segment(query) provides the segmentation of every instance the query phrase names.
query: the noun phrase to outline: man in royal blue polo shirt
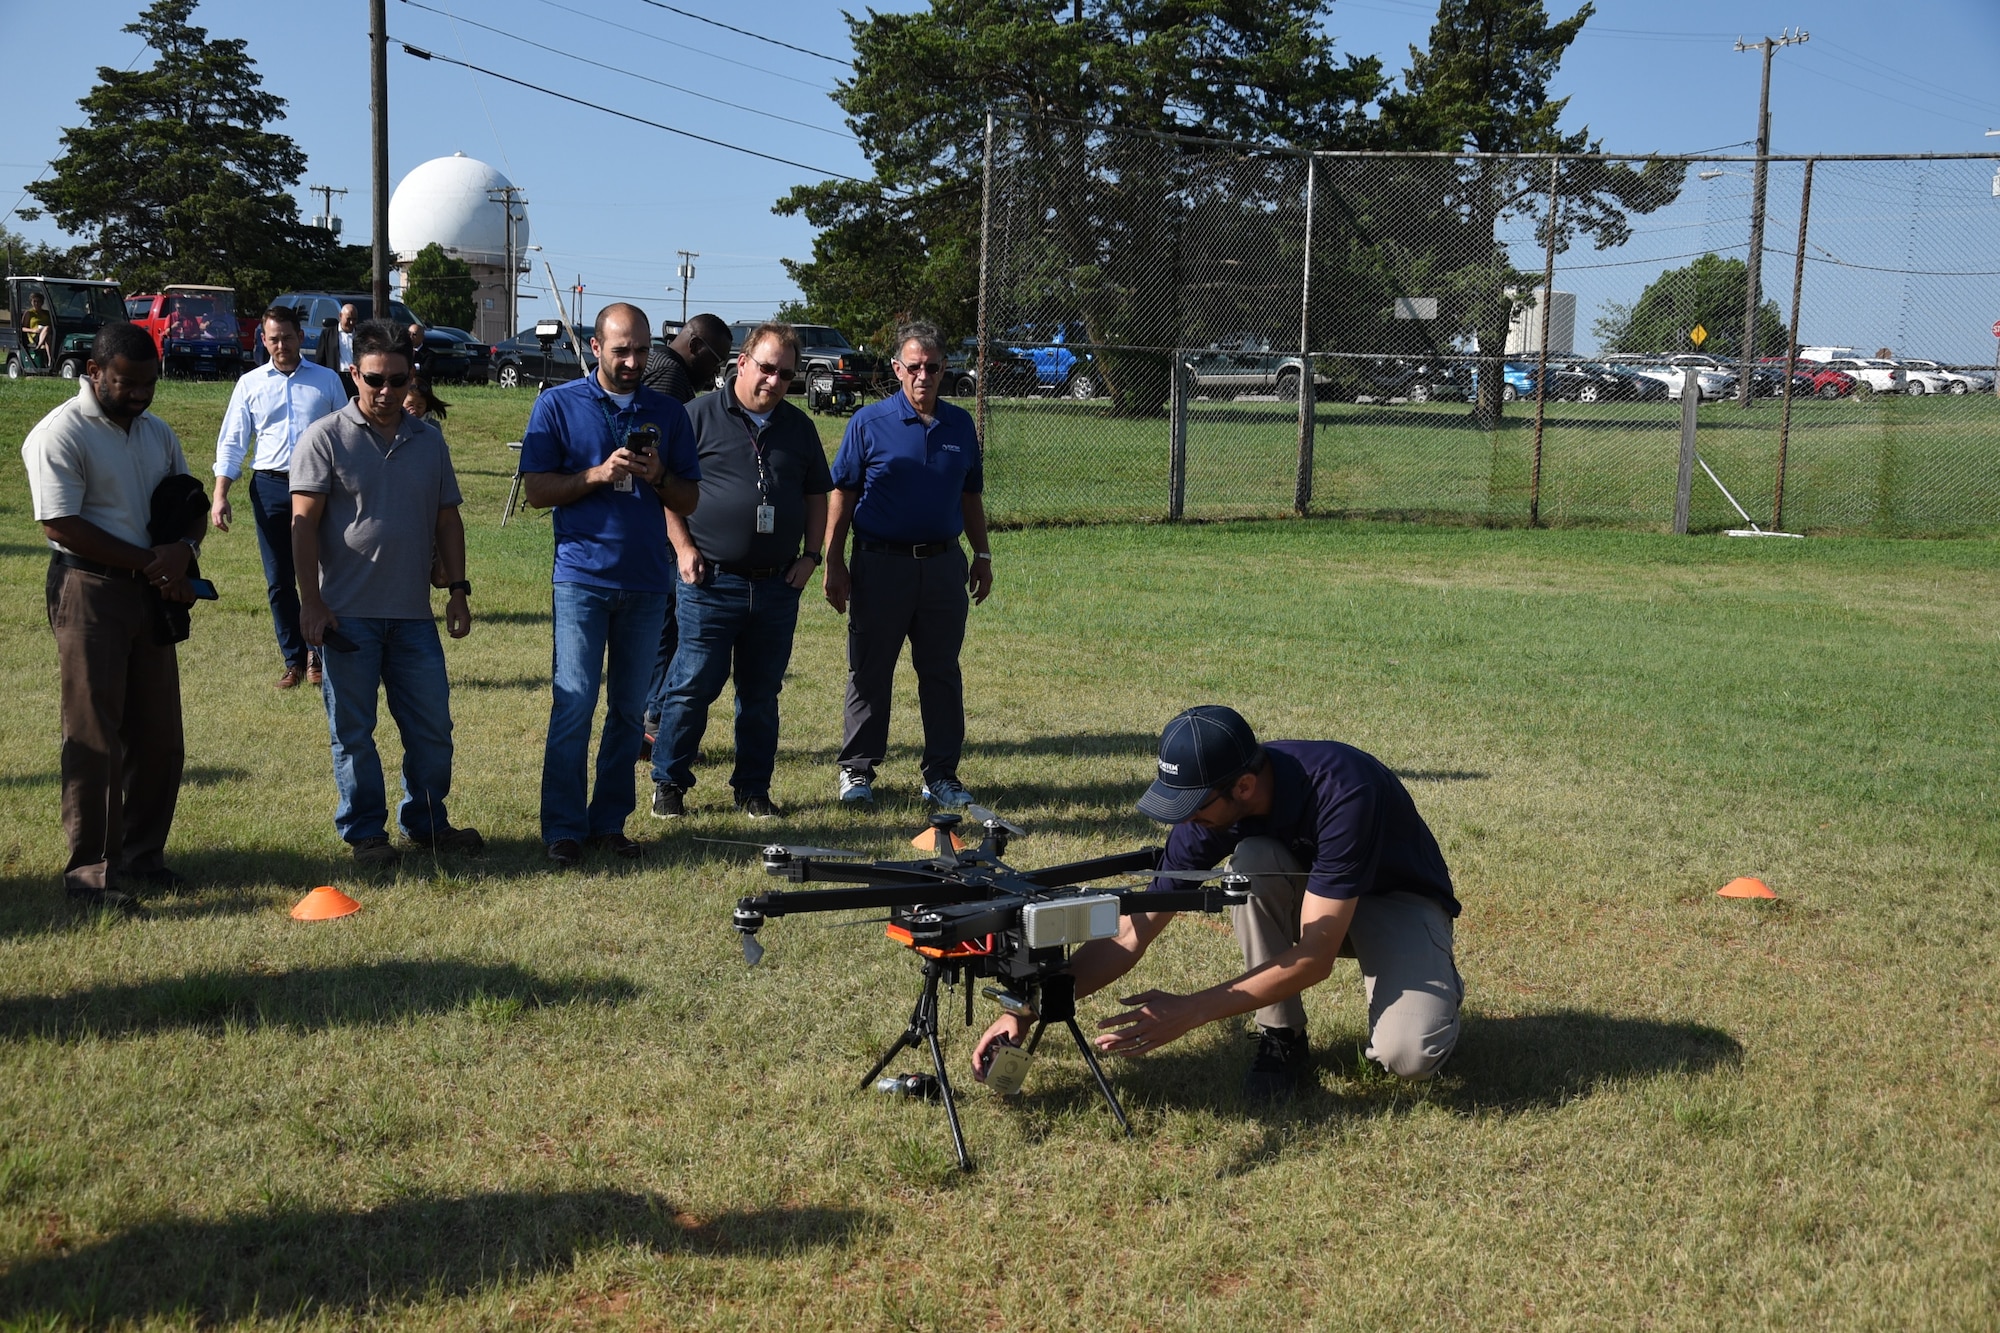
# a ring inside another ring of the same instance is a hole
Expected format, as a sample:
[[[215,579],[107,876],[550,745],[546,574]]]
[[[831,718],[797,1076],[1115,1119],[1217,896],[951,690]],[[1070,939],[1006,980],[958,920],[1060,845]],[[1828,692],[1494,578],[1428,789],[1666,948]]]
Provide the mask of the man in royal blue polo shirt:
[[[634,765],[642,737],[642,718],[651,671],[676,573],[666,531],[665,510],[688,514],[696,508],[700,472],[690,421],[681,404],[641,383],[651,344],[648,317],[635,306],[618,302],[600,311],[590,346],[599,363],[594,374],[545,391],[537,398],[523,439],[521,467],[528,504],[555,510],[553,699],[542,771],[541,827],[550,860],[562,868],[579,864],[587,844],[633,859],[642,849],[622,831],[636,805]],[[595,788],[586,805],[589,739],[601,680],[608,708],[597,755]]]
[[[980,443],[970,414],[938,399],[947,365],[942,337],[935,325],[914,322],[899,329],[894,367],[901,391],[863,409],[852,417],[833,465],[824,591],[835,611],[848,613],[848,679],[838,797],[846,805],[872,802],[875,769],[886,756],[894,669],[906,639],[917,678],[924,742],[921,764],[924,798],[943,806],[966,806],[973,799],[957,775],[965,728],[960,655],[970,602],[984,602],[993,582],[984,508]],[[971,541],[970,560],[959,545],[961,532]],[[855,537],[851,561],[845,555],[849,528]]]
[[[1231,868],[1250,876],[1251,903],[1231,910],[1247,970],[1234,979],[1187,996],[1152,990],[1119,999],[1129,1009],[1101,1022],[1100,1050],[1127,1055],[1148,1053],[1207,1023],[1255,1010],[1260,1040],[1244,1088],[1253,1100],[1289,1096],[1311,1063],[1301,993],[1326,978],[1341,955],[1357,958],[1368,1001],[1371,1058],[1404,1079],[1428,1079],[1457,1045],[1463,988],[1453,957],[1453,921],[1460,909],[1441,850],[1398,777],[1372,755],[1339,742],[1275,741],[1260,745],[1248,723],[1232,708],[1210,705],[1188,709],[1170,721],[1161,738],[1156,779],[1137,805],[1146,816],[1173,825],[1159,868],[1207,870],[1229,857]],[[1135,966],[1174,913],[1125,916],[1118,937],[1086,943],[1070,959],[1079,997],[1105,988]],[[997,1041],[1018,1042],[1027,1023],[1009,1015],[989,1027],[974,1055],[975,1072],[983,1079],[987,1051]],[[1186,887],[1174,878],[1161,878],[1155,888]]]

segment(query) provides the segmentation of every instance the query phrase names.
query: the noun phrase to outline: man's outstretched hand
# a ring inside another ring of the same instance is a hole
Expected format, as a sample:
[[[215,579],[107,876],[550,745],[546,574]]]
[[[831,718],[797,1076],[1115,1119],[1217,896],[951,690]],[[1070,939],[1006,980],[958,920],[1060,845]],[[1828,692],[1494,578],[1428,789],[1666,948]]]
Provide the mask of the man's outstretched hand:
[[[1108,1030],[1095,1038],[1096,1048],[1107,1054],[1130,1055],[1146,1054],[1179,1038],[1208,1020],[1195,998],[1157,990],[1149,990],[1132,996],[1121,997],[1119,1002],[1132,1008],[1099,1021],[1099,1028]]]

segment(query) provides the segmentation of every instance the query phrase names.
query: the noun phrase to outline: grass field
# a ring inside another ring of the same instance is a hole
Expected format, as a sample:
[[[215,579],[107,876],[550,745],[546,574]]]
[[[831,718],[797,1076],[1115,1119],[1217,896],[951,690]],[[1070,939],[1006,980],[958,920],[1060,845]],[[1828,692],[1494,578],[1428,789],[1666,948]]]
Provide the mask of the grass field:
[[[1232,701],[1268,736],[1335,736],[1370,748],[1402,773],[1443,844],[1466,904],[1457,939],[1468,990],[1464,1042],[1442,1079],[1410,1089],[1368,1071],[1359,985],[1350,966],[1309,995],[1317,1086],[1289,1108],[1253,1111],[1236,1094],[1249,1044],[1220,1026],[1112,1071],[1137,1134],[1117,1135],[1075,1055],[1047,1049],[1014,1106],[971,1089],[963,1105],[977,1173],[956,1174],[940,1112],[852,1087],[905,1020],[919,974],[879,933],[794,917],[767,926],[765,965],[746,972],[727,922],[734,899],[771,881],[700,837],[767,837],[726,810],[725,767],[703,767],[685,825],[633,821],[648,860],[545,874],[534,826],[549,647],[546,520],[497,525],[526,398],[468,390],[451,418],[477,589],[473,635],[448,646],[459,751],[453,815],[486,831],[492,851],[357,880],[334,836],[325,716],[306,691],[281,695],[250,528],[210,541],[203,564],[223,590],[181,653],[191,766],[169,858],[199,884],[135,923],[74,913],[58,893],[55,670],[17,441],[62,388],[0,384],[0,672],[0,1328],[491,1328],[1991,1328],[2000,1302],[2000,837],[1993,816],[2000,751],[2000,548],[1989,540],[1744,542],[1586,529],[1545,532],[1330,521],[1032,528],[998,536],[998,591],[971,619],[967,782],[1033,832],[1014,859],[1039,865],[1158,840],[1132,808],[1161,722],[1188,702]],[[788,837],[894,855],[916,829],[914,688],[901,678],[884,810],[860,816],[832,808],[844,629],[815,595],[802,618],[776,786]],[[1189,990],[1235,971],[1235,944],[1218,922],[1183,920],[1132,981]],[[222,399],[213,386],[167,386],[157,406],[205,463]],[[334,924],[292,923],[285,908],[321,882],[353,891],[365,910]],[[1713,890],[1739,873],[1767,879],[1779,903],[1724,902]],[[707,749],[727,764],[726,707]]]

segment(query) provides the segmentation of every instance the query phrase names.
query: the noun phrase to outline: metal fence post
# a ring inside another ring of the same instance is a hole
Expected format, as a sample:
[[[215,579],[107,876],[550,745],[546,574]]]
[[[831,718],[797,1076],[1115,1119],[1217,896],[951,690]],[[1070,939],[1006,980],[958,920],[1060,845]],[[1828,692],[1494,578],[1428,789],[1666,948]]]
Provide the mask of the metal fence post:
[[[1311,328],[1310,324],[1313,232],[1316,158],[1308,153],[1299,345],[1300,369],[1299,379],[1298,456],[1294,503],[1295,512],[1302,517],[1309,513],[1313,499],[1315,434],[1315,380],[1311,349]]]
[[[990,110],[986,117],[982,179],[982,197],[978,293],[977,298],[977,347],[975,353],[976,431],[981,450],[982,464],[986,462],[989,384],[987,347],[988,339],[990,252],[990,229],[992,209],[993,150],[995,119]]]
[[[1170,436],[1168,518],[1171,522],[1184,518],[1186,491],[1187,433],[1187,377],[1180,349],[1174,349],[1170,369],[1169,427]]]
[[[1537,363],[1535,412],[1530,500],[1530,527],[1538,526],[1543,453],[1548,348],[1553,300],[1553,273],[1557,243],[1560,201],[1558,172],[1560,160],[1559,156],[1550,159],[1549,208],[1544,280],[1541,299],[1539,344]]]
[[[1782,530],[1789,438],[1793,398],[1793,380],[1798,358],[1802,287],[1815,160],[1809,157],[1805,162],[1794,269],[1794,288],[1788,338],[1784,393],[1781,415],[1772,520],[1773,529]]]
[[[1696,433],[1697,411],[1701,395],[1698,375],[1694,367],[1682,367],[1682,420],[1673,533],[1686,536],[1689,527],[1693,468],[1696,454]]]

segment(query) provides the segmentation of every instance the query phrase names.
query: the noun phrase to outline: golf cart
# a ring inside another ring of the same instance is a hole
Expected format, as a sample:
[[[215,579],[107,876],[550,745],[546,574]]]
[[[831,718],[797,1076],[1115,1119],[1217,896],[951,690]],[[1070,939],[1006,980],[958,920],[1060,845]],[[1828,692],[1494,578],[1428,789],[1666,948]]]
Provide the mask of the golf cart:
[[[81,375],[97,331],[104,323],[122,321],[127,315],[115,282],[35,276],[8,276],[6,308],[0,311],[0,352],[9,378],[57,374],[70,380]],[[48,319],[50,332],[45,351],[26,324],[39,323],[35,317],[38,310]]]

